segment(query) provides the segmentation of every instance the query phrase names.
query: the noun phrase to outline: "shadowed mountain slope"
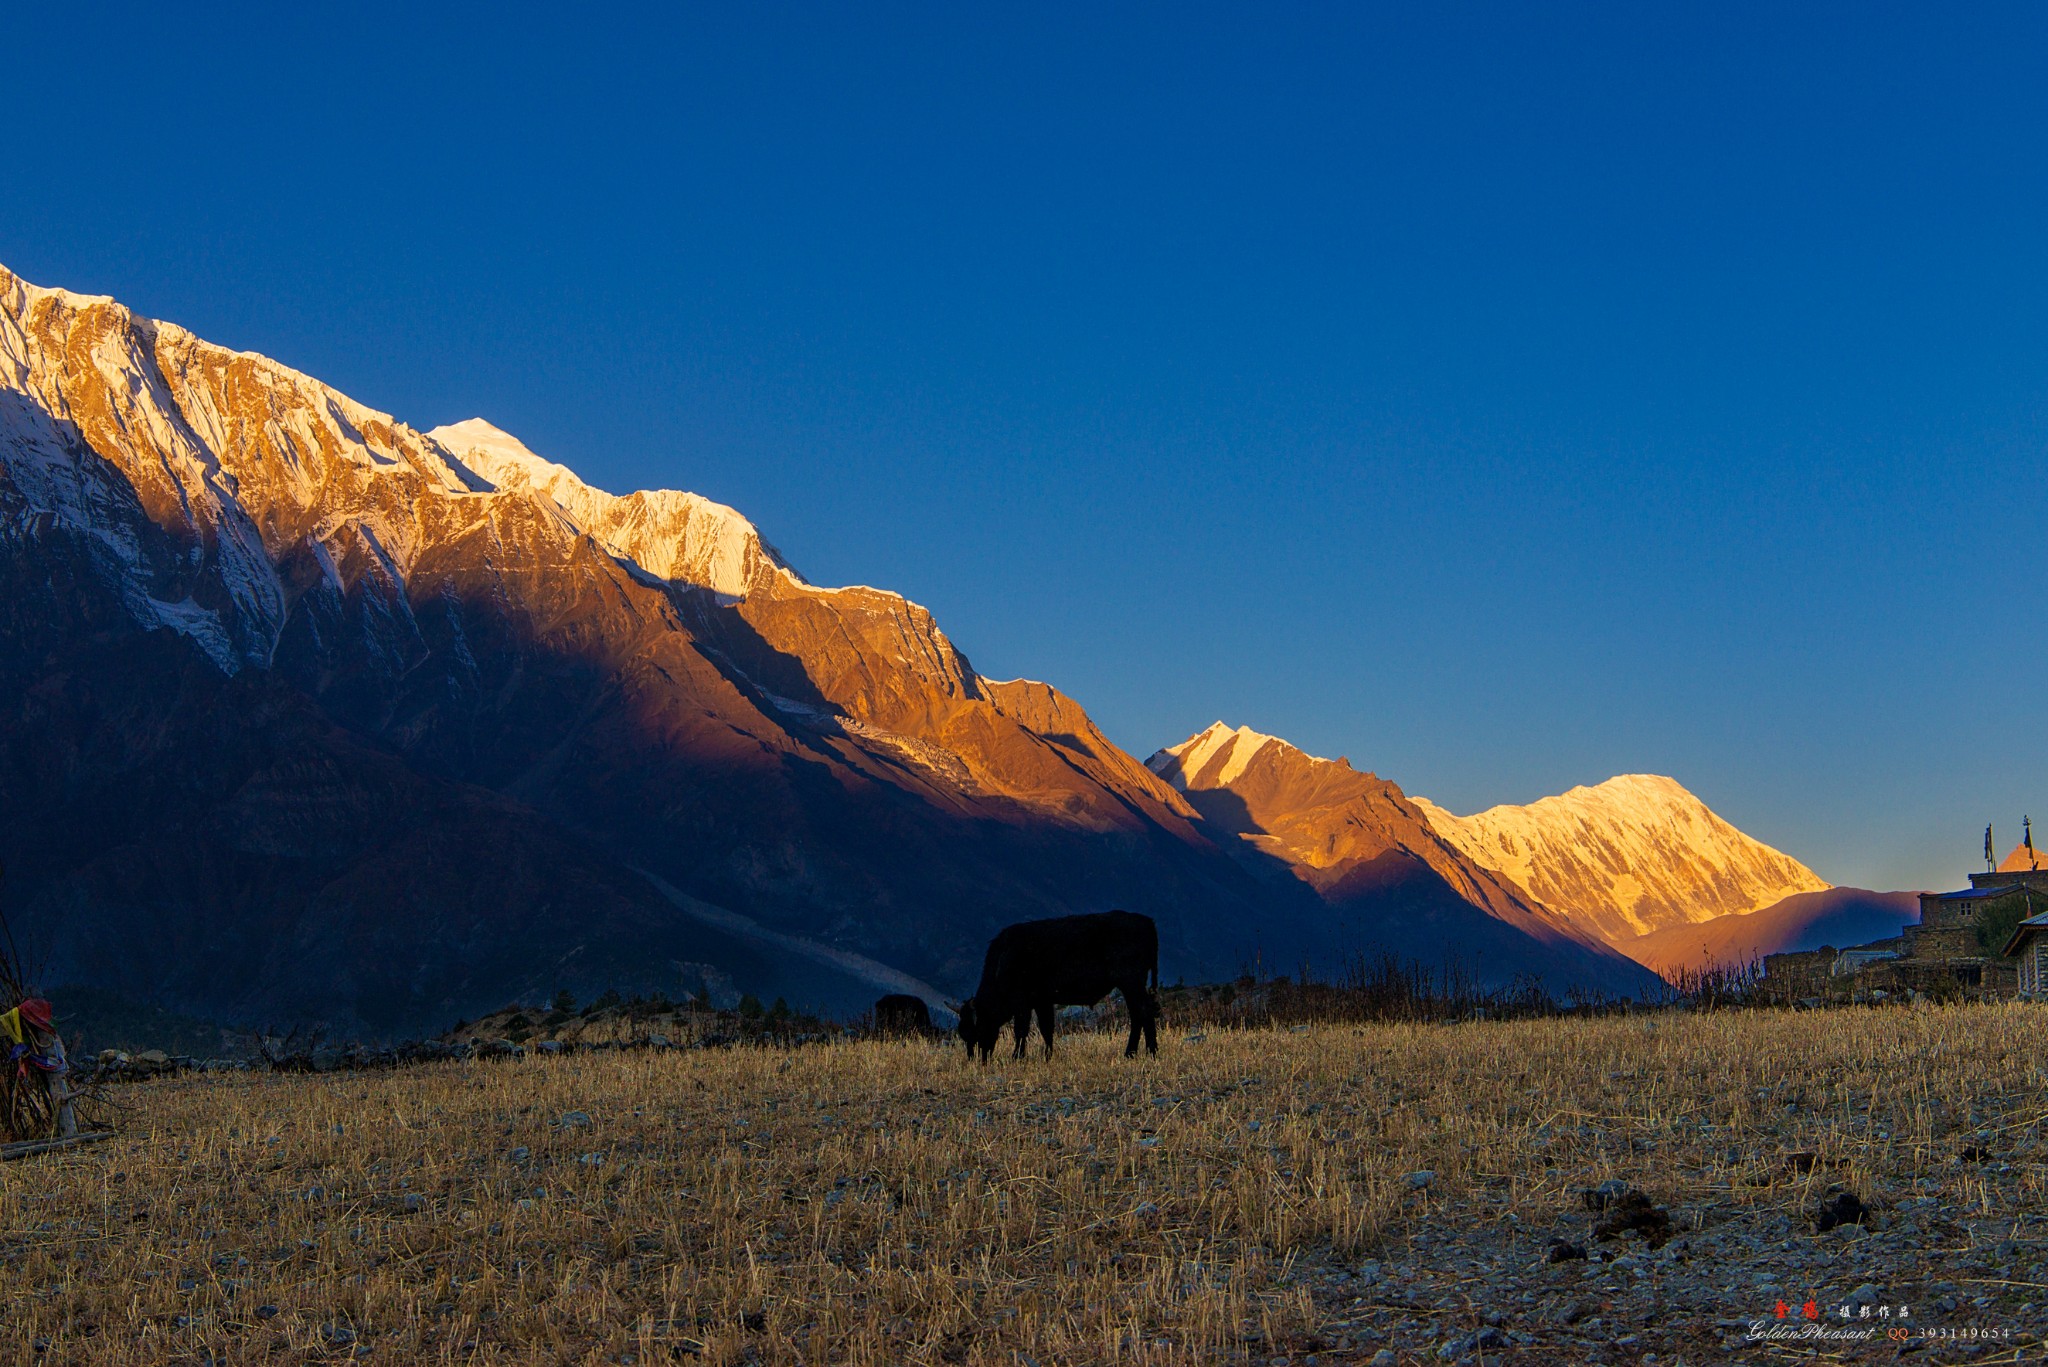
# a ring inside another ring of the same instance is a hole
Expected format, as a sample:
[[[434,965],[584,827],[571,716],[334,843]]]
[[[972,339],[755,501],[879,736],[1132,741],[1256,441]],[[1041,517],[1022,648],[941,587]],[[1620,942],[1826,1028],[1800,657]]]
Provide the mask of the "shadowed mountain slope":
[[[1740,967],[1769,954],[1831,946],[1843,948],[1897,936],[1903,927],[1919,920],[1918,894],[1834,887],[1818,892],[1796,894],[1755,912],[1721,917],[1707,922],[1672,926],[1629,942],[1627,952],[1661,974],[1713,966]]]

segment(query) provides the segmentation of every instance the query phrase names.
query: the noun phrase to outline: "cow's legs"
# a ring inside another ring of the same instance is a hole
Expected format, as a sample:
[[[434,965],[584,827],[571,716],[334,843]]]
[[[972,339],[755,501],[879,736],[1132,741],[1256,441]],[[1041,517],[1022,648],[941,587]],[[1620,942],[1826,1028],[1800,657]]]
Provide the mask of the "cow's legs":
[[[1043,1037],[1045,1056],[1049,1059],[1053,1052],[1054,1018],[1054,1005],[1050,1001],[1037,1005],[1036,1013],[1040,1031]]]
[[[1125,1057],[1136,1057],[1142,1035],[1149,1053],[1157,1055],[1156,1032],[1157,1003],[1141,980],[1135,984],[1128,983],[1121,985],[1120,990],[1124,998],[1130,1020],[1130,1030],[1125,1053]]]
[[[1013,1020],[1014,1049],[1013,1057],[1021,1060],[1026,1056],[1028,1040],[1031,1028],[1031,1007],[1025,1006],[1018,1011]]]

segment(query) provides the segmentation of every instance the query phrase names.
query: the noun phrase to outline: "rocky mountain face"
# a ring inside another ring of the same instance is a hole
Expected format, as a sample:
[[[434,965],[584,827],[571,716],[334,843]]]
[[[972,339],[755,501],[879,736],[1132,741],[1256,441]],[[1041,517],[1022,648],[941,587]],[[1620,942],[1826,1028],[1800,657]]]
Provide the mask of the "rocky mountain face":
[[[1651,775],[1625,775],[1522,806],[1499,806],[1462,818],[1423,798],[1412,799],[1436,833],[1475,863],[1499,874],[1543,906],[1628,952],[1634,938],[1670,927],[1756,911],[1796,894],[1826,890],[1829,885],[1794,859],[1741,833],[1673,779]]]
[[[1351,939],[1436,963],[1452,963],[1494,982],[1527,971],[1558,991],[1635,992],[1644,986],[1641,968],[1468,856],[1434,830],[1421,809],[1392,782],[1352,768],[1347,760],[1313,757],[1280,739],[1218,722],[1187,740],[1153,754],[1146,766],[1181,792],[1211,826],[1234,837],[1239,858],[1271,883],[1277,876],[1312,887]]]
[[[1169,974],[1222,975],[1261,955],[1287,962],[1337,953],[1306,898],[1276,894],[1219,850],[1184,797],[1106,740],[1074,702],[1042,683],[984,681],[925,610],[893,593],[810,586],[736,512],[687,493],[604,494],[480,421],[423,434],[263,357],[234,353],[100,299],[36,288],[0,271],[0,844],[15,921],[47,938],[45,978],[105,982],[166,1005],[258,1024],[310,1017],[376,1033],[441,1024],[522,991],[611,985],[678,990],[714,966],[745,986],[844,1009],[887,989],[965,990],[990,933],[1011,920],[1118,904],[1159,917]]]

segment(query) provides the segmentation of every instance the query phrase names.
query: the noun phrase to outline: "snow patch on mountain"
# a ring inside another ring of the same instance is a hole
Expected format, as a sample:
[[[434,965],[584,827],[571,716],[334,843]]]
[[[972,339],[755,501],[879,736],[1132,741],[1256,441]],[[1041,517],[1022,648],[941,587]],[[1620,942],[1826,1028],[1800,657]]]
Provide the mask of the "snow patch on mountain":
[[[517,438],[479,417],[428,431],[427,435],[500,489],[528,488],[552,500],[578,529],[591,536],[613,554],[664,580],[708,589],[728,601],[738,601],[760,586],[762,576],[783,575],[802,581],[748,519],[734,509],[692,493],[672,490],[637,491],[620,497],[590,485],[566,467],[537,455]]]
[[[1147,762],[1147,767],[1185,793],[1198,779],[1204,787],[1226,787],[1243,774],[1256,756],[1269,745],[1278,745],[1320,763],[1330,762],[1301,752],[1283,739],[1255,731],[1247,725],[1232,728],[1220,719],[1184,742],[1158,751]]]
[[[1670,777],[1632,773],[1520,806],[1501,805],[1472,816],[1458,817],[1424,797],[1410,796],[1438,833],[1479,864],[1507,876],[1554,912],[1587,925],[1615,944],[1671,926],[1755,911],[1798,893],[1821,891],[1831,886],[1798,861],[1742,833]]]

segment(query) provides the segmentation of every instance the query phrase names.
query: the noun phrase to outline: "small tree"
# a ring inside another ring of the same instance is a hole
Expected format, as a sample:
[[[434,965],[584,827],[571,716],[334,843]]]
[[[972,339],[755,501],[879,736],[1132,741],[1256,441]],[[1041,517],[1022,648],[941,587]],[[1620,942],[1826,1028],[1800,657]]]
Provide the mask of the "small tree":
[[[572,994],[565,988],[557,992],[553,998],[552,1007],[555,1012],[565,1016],[574,1012],[575,1008],[575,1000]]]
[[[743,1018],[756,1019],[763,1015],[763,1006],[757,997],[749,993],[741,996],[737,1005],[738,1012]]]
[[[1993,901],[1979,911],[1976,926],[1976,936],[1981,947],[1991,956],[2001,956],[2019,922],[2039,910],[2048,910],[2048,897],[2037,906],[2026,893],[2020,893]]]

